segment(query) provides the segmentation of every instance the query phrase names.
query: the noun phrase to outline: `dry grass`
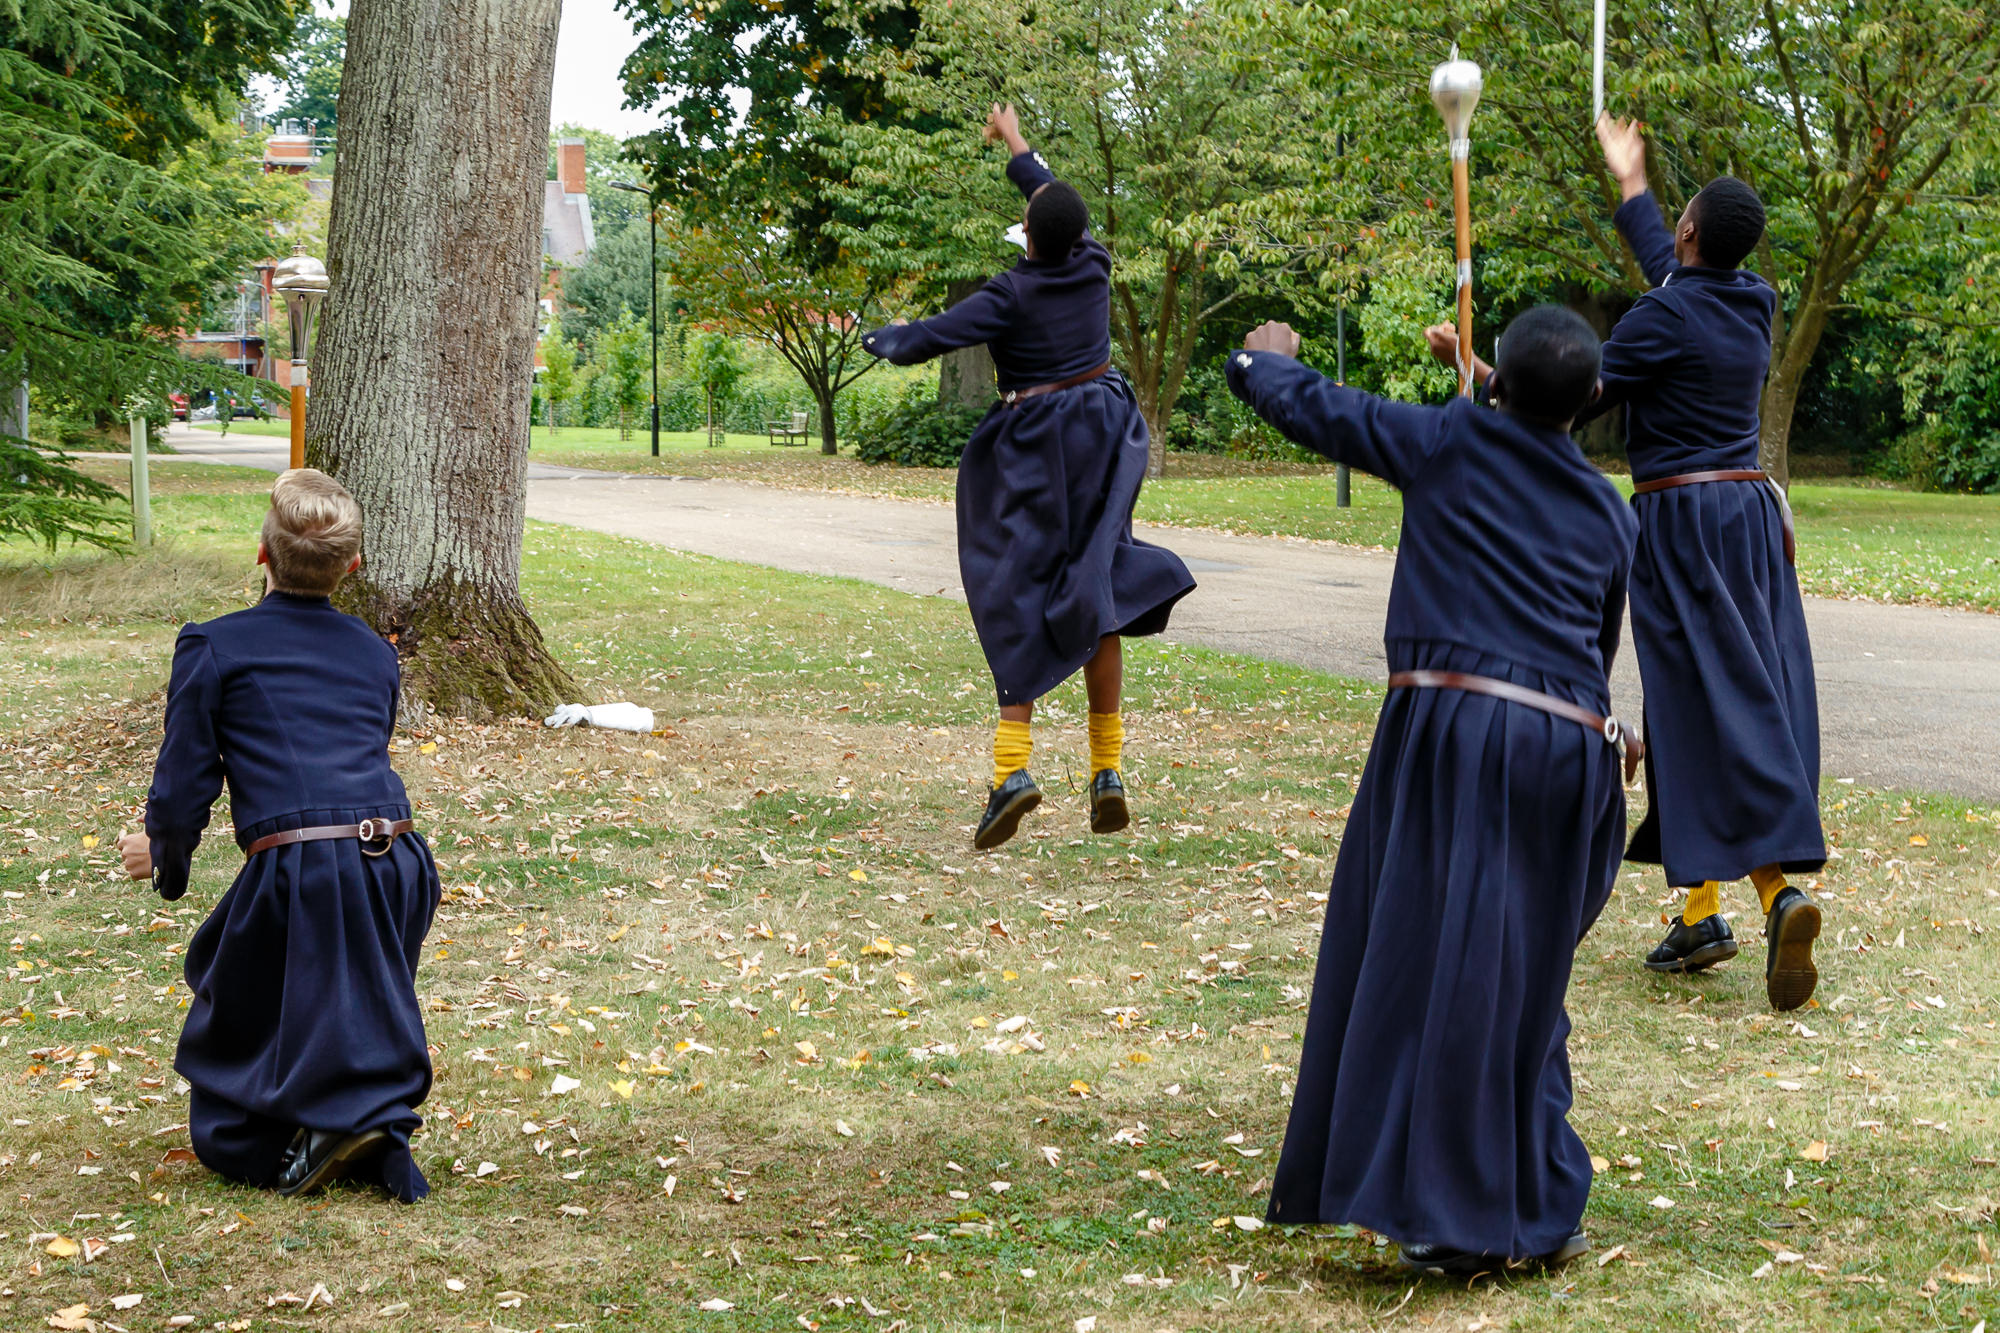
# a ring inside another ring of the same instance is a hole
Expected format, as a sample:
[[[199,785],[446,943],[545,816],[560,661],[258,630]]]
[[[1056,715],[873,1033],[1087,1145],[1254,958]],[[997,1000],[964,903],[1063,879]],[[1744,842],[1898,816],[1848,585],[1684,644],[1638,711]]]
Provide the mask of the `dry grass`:
[[[227,846],[205,848],[191,899],[166,906],[112,879],[107,844],[142,792],[157,724],[147,708],[96,698],[94,677],[47,685],[80,720],[17,723],[0,760],[0,885],[12,946],[0,1023],[0,1175],[10,1192],[0,1325],[31,1329],[70,1304],[135,1330],[186,1313],[199,1327],[777,1329],[1160,1329],[1971,1329],[1991,1307],[2000,1071],[1990,934],[2000,919],[2000,811],[1845,787],[1828,797],[1839,856],[1818,891],[1827,905],[1824,1007],[1781,1019],[1762,1006],[1754,924],[1738,916],[1747,958],[1691,984],[1650,977],[1636,963],[1660,928],[1657,884],[1628,878],[1582,953],[1572,995],[1581,1133],[1606,1162],[1587,1221],[1605,1263],[1468,1293],[1400,1282],[1372,1237],[1344,1230],[1253,1230],[1280,1137],[1330,862],[1367,739],[1374,689],[1246,659],[1147,645],[1130,653],[1134,832],[1090,839],[1071,766],[1082,752],[1080,697],[1058,699],[1036,765],[1055,798],[1003,855],[969,853],[990,700],[959,608],[861,586],[672,556],[641,544],[536,526],[528,537],[534,604],[551,640],[592,688],[654,706],[663,734],[640,738],[454,722],[400,736],[397,751],[448,884],[420,978],[439,1075],[417,1151],[438,1193],[407,1211],[349,1191],[299,1205],[230,1186],[167,1157],[186,1111],[168,1063],[180,1013],[179,950],[238,862]],[[88,627],[0,640],[0,683],[41,678],[43,649]],[[141,626],[133,695],[164,670],[166,634]],[[50,1254],[51,1237],[107,1243],[96,1263]],[[226,519],[189,495],[190,522]]]

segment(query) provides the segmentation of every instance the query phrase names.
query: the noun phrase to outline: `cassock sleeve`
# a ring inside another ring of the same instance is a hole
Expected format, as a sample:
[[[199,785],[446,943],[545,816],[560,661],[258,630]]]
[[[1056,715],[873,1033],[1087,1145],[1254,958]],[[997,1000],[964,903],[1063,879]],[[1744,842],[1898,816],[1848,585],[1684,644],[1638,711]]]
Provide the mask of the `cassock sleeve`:
[[[1606,595],[1598,644],[1603,669],[1608,682],[1620,644],[1625,604],[1627,599],[1630,564],[1629,560],[1620,560],[1614,569]]]
[[[1399,403],[1340,385],[1293,358],[1276,353],[1240,351],[1229,355],[1226,373],[1230,389],[1260,417],[1295,444],[1378,477],[1403,490],[1419,476],[1443,440],[1444,409]]]
[[[1644,297],[1622,317],[1602,347],[1601,382],[1604,390],[1599,398],[1576,417],[1574,429],[1617,408],[1643,392],[1647,386],[1670,374],[1685,353],[1687,344],[1685,324],[1680,314],[1656,294]]]
[[[1010,158],[1006,168],[1006,175],[1020,190],[1025,199],[1031,199],[1036,190],[1057,179],[1040,154],[1031,150]]]
[[[985,344],[1007,330],[1014,313],[1013,290],[1002,281],[992,281],[939,315],[928,320],[878,329],[863,336],[863,348],[873,355],[899,365],[916,364],[957,348]]]
[[[1675,258],[1673,235],[1666,225],[1655,196],[1649,191],[1623,202],[1614,215],[1614,224],[1633,251],[1649,283],[1660,286],[1680,266]]]
[[[223,785],[224,771],[215,732],[215,715],[220,705],[221,685],[211,646],[197,625],[184,626],[176,642],[165,713],[164,736],[146,806],[145,830],[150,837],[155,889],[167,900],[179,899],[186,893],[192,857]]]

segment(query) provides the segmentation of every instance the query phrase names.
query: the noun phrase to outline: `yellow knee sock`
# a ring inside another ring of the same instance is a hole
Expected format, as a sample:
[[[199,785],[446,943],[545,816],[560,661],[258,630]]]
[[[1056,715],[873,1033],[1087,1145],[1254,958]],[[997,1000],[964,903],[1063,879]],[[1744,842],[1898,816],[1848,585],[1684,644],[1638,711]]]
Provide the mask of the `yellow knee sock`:
[[[1683,912],[1683,923],[1692,926],[1720,912],[1719,883],[1711,880],[1690,888]]]
[[[992,784],[997,788],[1013,773],[1027,767],[1032,753],[1031,723],[1002,719],[996,724],[993,746],[995,775]]]
[[[1750,878],[1759,895],[1764,913],[1768,916],[1777,897],[1787,886],[1786,877],[1778,866],[1774,864],[1751,871]]]
[[[1090,755],[1090,769],[1092,776],[1107,769],[1120,769],[1122,765],[1122,748],[1124,737],[1121,712],[1100,713],[1092,711],[1088,715],[1088,736]]]

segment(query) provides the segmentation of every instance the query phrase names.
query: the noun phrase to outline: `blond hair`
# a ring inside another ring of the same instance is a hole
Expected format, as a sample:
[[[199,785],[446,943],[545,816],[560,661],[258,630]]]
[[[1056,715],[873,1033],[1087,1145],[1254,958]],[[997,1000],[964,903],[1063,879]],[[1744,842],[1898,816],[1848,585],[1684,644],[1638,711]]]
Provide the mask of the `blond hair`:
[[[345,488],[318,469],[300,468],[281,473],[272,490],[270,508],[263,523],[262,539],[274,588],[280,591],[309,596],[326,596],[336,589],[359,552],[362,535],[362,515],[357,503]]]

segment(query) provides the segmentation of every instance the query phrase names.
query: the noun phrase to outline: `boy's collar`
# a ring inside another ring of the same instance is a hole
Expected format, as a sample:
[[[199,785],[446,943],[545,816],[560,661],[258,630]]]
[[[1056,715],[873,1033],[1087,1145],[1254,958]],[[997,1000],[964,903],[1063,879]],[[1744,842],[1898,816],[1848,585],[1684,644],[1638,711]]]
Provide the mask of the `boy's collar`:
[[[271,587],[265,594],[264,600],[288,604],[307,606],[325,606],[331,604],[330,595],[299,594]]]

